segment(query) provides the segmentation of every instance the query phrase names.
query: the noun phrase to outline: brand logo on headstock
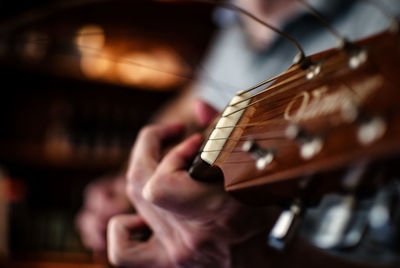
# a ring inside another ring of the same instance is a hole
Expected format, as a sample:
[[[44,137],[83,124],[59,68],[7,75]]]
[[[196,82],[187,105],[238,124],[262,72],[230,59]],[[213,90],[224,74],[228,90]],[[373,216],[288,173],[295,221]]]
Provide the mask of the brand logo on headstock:
[[[285,110],[284,116],[285,120],[296,123],[334,114],[339,113],[344,121],[354,119],[357,109],[364,104],[369,97],[383,85],[383,77],[379,75],[375,75],[350,86],[343,84],[342,85],[333,87],[325,86],[309,91],[304,91],[298,94],[288,105]]]

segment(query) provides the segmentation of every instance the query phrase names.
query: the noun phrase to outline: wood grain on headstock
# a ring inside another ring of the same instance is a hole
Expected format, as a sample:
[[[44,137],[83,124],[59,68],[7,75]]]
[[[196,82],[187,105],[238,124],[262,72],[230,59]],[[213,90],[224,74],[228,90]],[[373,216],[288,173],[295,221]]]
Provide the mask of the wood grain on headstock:
[[[360,161],[369,161],[398,154],[400,150],[400,77],[399,71],[400,57],[400,37],[387,32],[355,43],[356,47],[366,49],[367,60],[357,68],[351,68],[349,64],[351,51],[331,50],[311,56],[312,62],[320,62],[321,71],[312,79],[306,79],[307,70],[298,69],[278,80],[266,90],[252,98],[250,103],[256,103],[246,109],[213,165],[219,167],[224,174],[225,188],[246,202],[257,203],[274,202],[293,198],[301,193],[299,189],[301,179],[339,169]],[[300,151],[301,141],[288,138],[286,134],[288,127],[294,125],[301,128],[306,135],[321,138],[322,146],[319,152],[307,157],[301,156]],[[274,150],[274,161],[263,170],[257,170],[254,159],[241,149],[244,142],[249,139],[256,141],[262,148]],[[382,119],[381,132],[376,139],[369,140],[358,137],[361,124],[376,118]]]

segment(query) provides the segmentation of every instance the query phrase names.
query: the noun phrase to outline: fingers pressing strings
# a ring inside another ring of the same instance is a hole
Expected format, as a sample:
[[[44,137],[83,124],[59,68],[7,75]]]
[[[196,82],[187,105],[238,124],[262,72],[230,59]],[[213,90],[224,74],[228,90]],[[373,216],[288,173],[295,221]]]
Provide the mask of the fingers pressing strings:
[[[219,193],[222,189],[220,185],[214,184],[204,184],[191,179],[186,169],[199,149],[202,138],[200,134],[195,134],[182,142],[171,150],[162,160],[153,175],[146,184],[142,191],[142,195],[145,199],[153,204],[173,212],[180,215],[194,217],[197,215],[205,215],[201,213],[210,208],[210,200],[217,201],[219,195],[214,195],[214,193]]]
[[[269,125],[273,126],[274,131],[269,131],[266,128],[261,134],[253,135],[248,134],[236,137],[218,138],[212,138],[209,140],[235,140],[239,142],[247,140],[261,141],[265,141],[271,144],[275,148],[282,148],[291,146],[287,142],[284,128],[289,123],[281,116],[269,119],[266,118],[267,114],[259,114],[258,117],[267,119],[245,124],[240,124],[229,126],[215,127],[215,129],[234,128],[248,129],[254,127],[264,127]],[[228,117],[240,111],[247,109],[247,108],[266,101],[275,96],[279,97],[280,94],[293,89],[309,82],[306,71],[300,71],[292,76],[268,87],[260,93],[257,93],[247,99],[252,102],[243,108],[239,108],[224,116]],[[348,59],[346,55],[333,56],[324,61],[322,66],[323,70],[320,79],[322,79],[326,76],[330,76],[338,70],[338,66],[347,66],[346,63]],[[201,152],[219,152],[223,151],[233,153],[244,153],[241,149],[224,147],[222,150],[204,150]],[[281,106],[276,107],[268,110],[268,114],[280,114]],[[258,96],[270,90],[269,94],[262,96],[258,99],[252,101],[253,96]],[[289,98],[284,96],[283,99]]]
[[[152,175],[160,160],[160,153],[163,141],[182,135],[184,128],[183,124],[177,123],[179,124],[159,125],[151,125],[143,128],[139,134],[134,146],[132,150],[131,158],[130,162],[134,163],[128,168],[127,175],[127,179],[130,181],[134,180],[138,180],[138,177],[147,177],[144,175],[150,176]],[[136,167],[140,167],[141,173],[146,173],[138,176]]]

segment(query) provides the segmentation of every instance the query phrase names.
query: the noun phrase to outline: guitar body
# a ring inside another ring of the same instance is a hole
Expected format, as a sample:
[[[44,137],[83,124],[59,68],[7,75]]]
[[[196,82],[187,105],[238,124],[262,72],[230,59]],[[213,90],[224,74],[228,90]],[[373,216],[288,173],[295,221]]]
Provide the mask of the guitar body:
[[[400,74],[397,67],[400,62],[400,38],[398,34],[386,32],[349,45],[342,49],[334,49],[314,55],[310,57],[312,64],[303,68],[295,65],[262,91],[253,95],[245,107],[233,129],[213,163],[208,163],[214,170],[218,168],[223,173],[225,189],[245,203],[260,205],[279,203],[299,199],[312,201],[327,192],[346,190],[342,179],[344,171],[362,163],[367,166],[385,165],[386,161],[393,161],[400,152]],[[271,157],[269,163],[261,168],[256,166],[257,156],[253,153],[243,150],[244,144],[250,141],[256,143],[258,152],[269,152]],[[204,146],[209,149],[211,140]],[[230,109],[235,109],[235,105],[231,105]]]

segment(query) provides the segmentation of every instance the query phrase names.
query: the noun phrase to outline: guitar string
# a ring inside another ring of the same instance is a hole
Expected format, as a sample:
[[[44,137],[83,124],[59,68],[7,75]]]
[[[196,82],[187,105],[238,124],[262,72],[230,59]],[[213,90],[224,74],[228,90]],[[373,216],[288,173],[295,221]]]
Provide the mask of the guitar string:
[[[189,0],[192,2],[199,2],[212,4],[218,6],[238,12],[259,23],[287,40],[292,43],[299,53],[299,59],[302,60],[305,58],[305,53],[301,46],[300,45],[294,38],[263,20],[246,9],[238,5],[229,2],[214,0]],[[178,0],[178,2],[183,2],[186,0]]]
[[[302,5],[328,29],[336,38],[340,40],[341,44],[345,44],[346,40],[343,36],[339,34],[339,33],[327,20],[321,13],[305,0],[296,0]],[[249,100],[249,97],[245,99],[237,102],[231,105],[232,106],[236,105],[245,101]],[[257,95],[261,94],[265,91],[261,91]],[[372,0],[364,0],[366,1],[370,1]],[[254,97],[253,95],[251,98]],[[226,115],[229,116],[230,114]]]
[[[283,85],[286,80],[282,81],[278,84],[274,84],[269,87],[265,88],[265,89],[246,98],[229,105],[230,106],[234,106],[236,105],[252,99],[253,98],[262,94],[266,92],[274,89],[279,85]],[[328,66],[326,66],[322,68],[331,67],[330,65],[339,64],[339,63],[341,59],[336,59],[336,57],[332,57],[332,58],[325,60],[324,64]],[[300,76],[303,74],[307,75],[308,71],[306,70],[298,74]],[[291,81],[290,79],[294,78],[293,77],[288,79]],[[229,116],[231,114],[229,114],[225,116]],[[285,75],[287,74],[283,74],[283,76]],[[300,78],[302,78],[301,77],[297,77]],[[337,60],[338,62],[335,61]]]
[[[228,117],[234,114],[249,108],[255,105],[266,101],[270,98],[278,94],[280,94],[292,89],[300,86],[308,82],[310,82],[304,77],[300,77],[302,78],[298,80],[292,83],[293,84],[286,85],[278,90],[268,95],[245,106],[237,109],[227,114],[222,116],[223,117]]]
[[[241,91],[237,94],[239,96],[245,94],[258,88],[262,86],[278,79],[282,77],[290,74],[293,72],[297,71],[299,68],[299,66],[297,65],[292,66],[292,67],[278,75],[263,81],[245,90]],[[229,105],[233,106],[238,104],[242,101],[237,102]]]
[[[283,137],[285,136],[280,135],[280,137],[272,138],[273,139],[253,138],[256,136],[248,135],[247,136],[250,140],[256,141],[260,141],[267,140],[270,142],[274,141],[273,149],[281,149],[286,147],[290,147],[293,145],[288,144],[288,140]],[[224,148],[221,150],[209,150],[203,152],[230,152],[231,149],[233,154],[242,153],[248,154],[249,153],[242,150],[235,150],[237,147],[233,148]],[[360,98],[357,93],[356,90],[354,90],[352,86],[346,82],[343,82],[342,85],[343,86],[353,93],[359,102],[359,98]],[[236,161],[229,161],[223,163],[225,164],[231,164],[250,163],[254,163],[254,160],[240,160]],[[373,67],[374,71],[379,71],[379,68],[374,59],[369,60],[370,64],[370,67]],[[245,135],[237,138],[227,138],[230,140],[237,140],[239,143],[241,137],[246,137]],[[328,134],[326,133],[322,133],[321,136],[325,136]],[[257,124],[255,123],[253,124],[247,124],[250,125],[254,126]],[[240,127],[247,127],[247,125],[243,125]],[[268,122],[264,122],[265,126]],[[285,131],[280,132],[284,134]],[[279,121],[285,121],[283,120],[276,120]],[[277,130],[275,133],[279,133]],[[283,142],[284,146],[281,145]],[[284,141],[281,140],[284,139]]]
[[[274,31],[281,35],[293,43],[299,51],[301,58],[304,58],[304,52],[295,40],[266,23],[262,21],[256,17],[252,14],[234,5],[229,5],[229,8],[236,10],[257,21]],[[251,91],[259,87],[286,75],[293,73],[297,68],[295,67],[282,74],[262,82],[255,86],[238,94],[243,94]],[[137,62],[127,59],[123,59],[115,57],[107,57],[108,60],[127,63],[133,65],[144,67],[151,69],[155,71],[161,71],[156,68],[150,66],[146,66]],[[91,55],[101,57],[101,55],[98,50],[88,46],[80,45],[78,47],[91,50]],[[185,75],[164,71],[162,72],[183,78],[190,79],[194,79]],[[104,33],[87,33],[81,34],[86,36],[93,35],[98,35]],[[41,44],[46,40],[40,39],[35,42]],[[217,4],[216,1],[206,1],[201,2],[209,2]],[[226,6],[226,3],[218,3],[220,5]],[[287,83],[291,81],[286,81]],[[295,80],[296,78],[291,79]]]
[[[259,135],[245,135],[235,138],[213,138],[207,139],[212,141],[225,140],[232,140],[237,141],[248,140],[250,139],[256,141],[260,140],[279,139],[279,138],[284,139],[284,137],[282,137],[282,131],[278,131],[274,132],[268,132],[269,135],[262,134],[262,137],[258,138],[255,138]]]
[[[117,57],[119,56],[113,57],[109,57],[102,55],[100,51],[96,48],[85,46],[79,45],[78,47],[83,49],[94,50],[90,52],[91,56],[96,56],[100,58],[112,61],[116,63],[123,63],[132,65],[145,68],[154,71],[159,72],[173,76],[189,80],[193,80],[196,79],[192,76],[189,76],[184,74],[162,70],[158,68],[135,61],[133,61],[126,57]]]
[[[340,40],[342,44],[345,44],[346,39],[338,33],[334,27],[329,23],[323,15],[305,0],[296,0],[301,4],[307,8],[311,14],[317,18],[334,36]],[[379,3],[373,0],[361,0],[376,6],[386,17],[388,17],[391,22],[397,22],[396,18],[391,13],[387,7],[383,3]],[[259,95],[264,93],[265,91],[274,89],[275,88],[280,86],[278,85],[284,84],[284,81],[274,86],[276,87],[272,86],[256,94],[255,95]],[[253,96],[237,102],[230,105],[233,106],[248,100],[254,97],[254,95]],[[239,109],[224,116],[227,117],[239,111]],[[247,108],[254,103],[240,109],[241,110],[247,109]],[[256,86],[249,89],[257,88],[257,84]],[[230,128],[234,126],[229,126],[225,128]],[[269,82],[267,79],[265,84]],[[397,25],[398,27],[398,22]]]
[[[129,62],[127,63],[134,64],[138,64],[135,62]],[[238,126],[234,126],[237,127],[245,127],[242,125],[236,125]],[[282,76],[286,75],[288,74],[282,74]],[[278,78],[279,78],[279,76],[275,77]],[[249,126],[250,126],[250,124],[246,125]],[[260,125],[259,123],[258,125]]]
[[[219,127],[220,129],[227,128],[245,128],[257,126],[264,126],[272,124],[288,124],[286,123],[288,122],[283,119],[274,119],[266,121],[253,123],[230,126]],[[283,139],[283,134],[285,133],[285,129],[280,132],[276,131],[273,133],[276,134],[280,133],[280,136],[278,140],[278,137],[270,139],[269,140],[267,136],[265,139],[258,137],[255,138],[255,136],[249,135],[245,135],[234,138],[219,138],[214,140],[235,140],[239,141],[244,140],[241,138],[247,138],[251,139],[255,141],[260,141],[264,140],[275,141],[275,142]],[[213,150],[201,151],[204,152],[212,152],[224,151],[228,151],[232,150],[228,148],[224,148],[221,150]],[[212,140],[214,139],[210,139],[208,140]]]
[[[257,17],[246,10],[240,7],[233,4],[210,0],[192,0],[195,2],[199,2],[210,3],[221,6],[225,8],[230,9],[243,14],[258,22],[292,42],[299,51],[300,55],[304,57],[304,53],[300,46],[294,39]],[[341,37],[320,14],[320,13],[307,3],[302,0],[297,0],[308,8],[314,15],[318,17],[321,22],[330,29],[332,33],[336,35],[339,39]],[[299,68],[295,67],[277,76],[262,82],[250,88],[239,93],[238,95],[242,95],[259,87],[277,79],[278,78],[293,72]],[[186,79],[193,80],[193,77],[190,77],[180,74],[163,71],[163,73],[174,75]],[[136,62],[128,61],[124,60],[124,62],[148,68],[157,71],[161,71],[149,66],[145,66]],[[225,117],[244,109],[244,107],[225,116]],[[95,33],[85,33],[88,35],[92,35]],[[257,95],[263,93],[264,91],[253,95]],[[235,105],[244,101],[244,100],[234,104]],[[276,87],[284,83],[281,83],[275,86]],[[267,89],[269,90],[273,89],[273,87]],[[297,78],[292,78],[293,81]],[[250,107],[246,106],[245,108]],[[117,59],[113,59],[114,61]]]
[[[219,129],[238,128],[246,128],[251,127],[264,126],[274,124],[284,124],[288,123],[284,120],[282,119],[271,119],[267,121],[253,123],[243,124],[239,124],[231,126],[214,127],[214,129]],[[292,85],[287,86],[290,88],[293,88],[297,86],[292,84]],[[281,135],[284,134],[285,131],[280,131]],[[257,141],[262,139],[258,138],[254,140]],[[237,138],[241,138],[245,136],[241,136]],[[227,140],[230,138],[228,137],[229,138],[224,138]],[[275,110],[273,110],[268,111],[271,112]],[[222,140],[220,137],[218,140]],[[279,107],[275,108],[278,109],[279,109]]]
[[[222,138],[219,140],[233,140],[238,142],[251,140],[254,141],[268,141],[268,143],[273,143],[273,147],[269,147],[275,150],[280,149],[287,147],[291,147],[292,145],[288,143],[288,139],[284,136],[285,130],[279,131],[275,131],[274,134],[279,136],[271,137],[273,138],[267,137],[257,137],[260,136],[265,135],[265,133],[258,135],[246,135],[240,136],[236,138]],[[239,146],[233,147],[235,148],[223,147],[222,149],[210,150],[203,150],[199,153],[205,152],[206,153],[229,152],[234,153],[238,153],[242,152],[247,154],[248,152],[241,150],[234,150]],[[352,87],[346,83],[341,84],[347,88],[355,94],[357,94]],[[263,125],[268,125],[269,121],[261,124],[256,123],[250,125],[254,126]],[[275,121],[287,124],[285,120],[280,119]],[[327,133],[321,133],[322,136],[326,136]],[[212,138],[208,140],[213,140]]]
[[[331,23],[329,23],[325,17],[321,13],[305,0],[297,0],[297,2],[298,2],[308,10],[311,14],[312,15],[317,18],[318,21],[322,24],[339,40],[341,45],[345,44],[347,42],[345,37],[344,37],[333,27]]]
[[[222,152],[239,153],[243,153],[247,154],[248,152],[241,150],[234,150],[238,147],[231,148],[233,147],[225,147],[227,148],[212,150],[202,150],[198,153],[217,153]],[[287,143],[287,141],[278,141],[280,142],[275,142],[273,143],[274,147],[274,149],[287,147],[291,147],[292,145]],[[278,144],[280,143],[281,145]]]
[[[222,116],[223,117],[227,117],[250,107],[256,104],[266,100],[271,97],[276,95],[277,94],[284,92],[302,84],[303,82],[307,82],[308,81],[304,81],[300,83],[299,82],[297,83],[293,86],[292,87],[288,86],[285,87],[276,91],[269,95],[259,100],[258,100],[238,109],[227,114]],[[324,75],[336,68],[333,68],[335,64],[339,64],[335,62],[329,64],[328,59],[320,69],[324,71]],[[270,88],[266,88],[266,89],[259,93],[256,94],[258,95],[264,93],[270,90]],[[250,97],[246,100],[250,100],[254,97]],[[301,79],[306,78],[306,74],[305,76],[301,77]],[[308,72],[303,72],[304,75]]]
[[[237,164],[246,164],[246,163],[250,164],[254,164],[254,159],[250,159],[252,160],[246,160],[230,161],[224,161],[224,164],[232,164],[230,165]]]
[[[315,17],[338,39],[339,39],[341,45],[345,44],[347,42],[345,38],[341,35],[339,33],[327,20],[321,13],[305,0],[296,0],[302,5]],[[259,86],[257,85],[242,93],[237,95],[241,95],[245,93],[269,82],[267,79],[264,84],[262,81]],[[237,102],[231,105],[233,106],[240,103],[245,101],[249,99],[248,98]],[[297,70],[298,66],[295,65]],[[260,94],[262,93],[261,91]]]
[[[253,87],[250,89],[244,92],[246,92],[250,91],[264,84],[269,83],[264,81],[265,82],[260,83],[260,85],[258,86]],[[288,73],[284,73],[279,76],[276,77],[281,77],[287,74]],[[134,62],[130,62],[128,63],[138,65],[138,63]],[[278,78],[272,78],[274,79],[269,79],[269,82],[274,80]],[[154,69],[148,66],[141,66],[144,67],[152,69]],[[213,1],[200,1],[203,2],[215,2]],[[174,75],[182,77],[182,75],[171,74]],[[189,79],[194,79],[191,77],[189,77]],[[298,0],[301,2],[304,2],[300,0]],[[167,73],[169,72],[165,72],[163,73]],[[182,78],[186,78],[188,77],[184,77]],[[157,69],[156,71],[158,71]],[[241,94],[243,94],[242,92]],[[228,114],[227,116],[229,116]]]
[[[306,74],[306,71],[303,71],[296,74],[276,84],[274,84],[267,88],[262,90],[261,91],[250,96],[246,98],[233,103],[228,105],[232,107],[244,102],[245,102],[257,96],[266,92],[274,89],[282,85],[287,83],[298,79],[304,77],[304,74]],[[275,80],[279,76],[277,76],[270,79],[264,81],[260,83],[258,87],[268,83]],[[295,70],[284,73],[281,74],[282,77],[292,73],[297,70],[299,69],[297,67]],[[238,94],[239,96],[243,94]]]
[[[309,4],[304,0],[297,0],[302,4],[309,10],[312,15],[316,17],[333,35],[340,40],[341,47],[346,44],[347,40],[337,32],[334,28],[322,15],[322,14],[315,9]],[[368,2],[374,5],[381,10],[383,14],[389,18],[391,23],[389,27],[395,26],[397,31],[399,27],[399,23],[394,16],[391,16],[389,11],[385,7],[383,3],[379,3],[375,1],[371,0],[365,0],[363,1]],[[251,97],[244,100],[239,101],[229,106],[233,106],[248,100],[254,97],[254,95],[259,95],[263,93],[268,90],[271,90],[278,87],[283,84],[285,84],[284,80],[283,82],[279,83],[274,87],[270,87],[262,91],[257,94],[255,94]],[[224,148],[221,150],[208,150],[202,152],[216,152],[227,151],[231,153],[239,153],[244,151],[234,151],[236,147],[234,148]],[[271,81],[266,80],[265,83],[261,83],[253,87],[248,90],[250,91],[261,86],[266,84]],[[354,92],[350,85],[344,84],[350,91]],[[249,106],[253,105],[258,102],[255,102],[245,107],[240,109],[241,110],[247,109]],[[291,82],[297,79],[293,77],[285,82]],[[224,116],[227,117],[239,111],[239,110],[230,113]],[[233,139],[235,140],[240,141],[241,137]],[[245,161],[235,161],[238,163],[242,163]],[[249,91],[244,91],[243,95],[245,93]],[[278,146],[274,143],[274,147]],[[252,160],[247,162],[253,162]],[[227,139],[232,139],[231,137]]]
[[[238,128],[244,128],[251,127],[262,126],[269,125],[273,123],[276,124],[280,123],[284,123],[285,121],[281,119],[269,119],[271,120],[261,122],[253,123],[244,124],[228,126],[218,127],[214,128],[217,129],[221,129]]]

